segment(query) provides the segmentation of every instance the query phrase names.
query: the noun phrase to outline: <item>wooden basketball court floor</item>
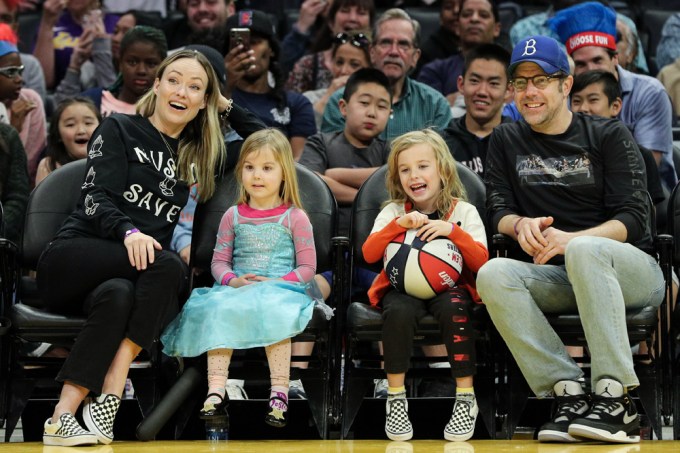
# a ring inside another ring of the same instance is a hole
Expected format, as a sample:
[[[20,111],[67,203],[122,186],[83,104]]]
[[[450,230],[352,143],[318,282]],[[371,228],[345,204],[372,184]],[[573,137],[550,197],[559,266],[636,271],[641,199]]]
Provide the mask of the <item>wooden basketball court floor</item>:
[[[464,442],[452,442],[428,440],[420,440],[408,442],[393,442],[381,440],[307,440],[297,441],[223,441],[215,443],[203,441],[114,442],[109,445],[102,445],[87,447],[58,447],[44,446],[40,443],[0,443],[0,452],[5,453],[150,453],[218,453],[222,452],[243,453],[500,453],[663,453],[680,452],[680,441],[644,441],[639,444],[604,444],[598,443],[566,444],[542,444],[532,440],[484,440]]]

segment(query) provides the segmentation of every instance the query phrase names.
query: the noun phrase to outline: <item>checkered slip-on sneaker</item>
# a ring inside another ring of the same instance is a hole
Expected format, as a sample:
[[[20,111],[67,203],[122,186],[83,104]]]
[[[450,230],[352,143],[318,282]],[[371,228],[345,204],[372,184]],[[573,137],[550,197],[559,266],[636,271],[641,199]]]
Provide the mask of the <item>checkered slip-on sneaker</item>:
[[[112,394],[102,394],[95,398],[86,398],[83,410],[83,419],[88,429],[97,436],[100,443],[105,444],[111,443],[113,439],[113,427],[116,414],[120,405],[120,398]]]
[[[385,431],[388,438],[394,441],[403,441],[410,440],[413,435],[413,429],[408,416],[408,403],[404,392],[395,396],[389,395],[386,404],[386,414]]]
[[[444,438],[449,441],[465,441],[469,439],[473,436],[477,417],[479,409],[476,400],[475,395],[471,393],[461,393],[456,395],[456,401],[453,408],[452,415],[444,430]]]
[[[97,437],[92,433],[82,428],[72,413],[63,413],[55,423],[51,423],[51,419],[47,420],[44,425],[43,443],[47,446],[69,446],[92,445],[97,444]]]

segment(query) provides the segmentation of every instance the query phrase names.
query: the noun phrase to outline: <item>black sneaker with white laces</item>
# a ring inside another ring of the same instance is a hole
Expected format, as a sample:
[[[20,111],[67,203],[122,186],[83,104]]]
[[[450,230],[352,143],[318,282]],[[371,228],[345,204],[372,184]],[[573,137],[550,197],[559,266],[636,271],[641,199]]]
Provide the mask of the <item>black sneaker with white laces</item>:
[[[394,441],[403,441],[410,440],[413,435],[413,429],[408,414],[408,403],[405,392],[394,394],[388,394],[388,398],[386,404],[386,416],[385,431],[388,438]]]
[[[624,393],[624,389],[621,383],[613,379],[605,378],[597,382],[592,406],[585,416],[573,420],[569,427],[569,434],[576,437],[615,443],[639,443],[640,437],[639,417],[635,405],[628,394]]]
[[[63,413],[55,423],[51,423],[51,419],[46,420],[44,425],[43,444],[47,446],[64,446],[68,447],[72,446],[89,445],[93,445],[97,444],[97,437],[92,433],[82,428],[72,413]]]
[[[555,399],[553,406],[553,417],[550,421],[541,426],[538,435],[539,442],[560,442],[564,443],[579,442],[580,439],[573,437],[568,431],[570,423],[576,418],[584,415],[589,410],[589,401],[587,396],[584,392],[580,383],[575,381],[564,380],[556,383],[553,388]]]
[[[113,439],[113,427],[116,415],[121,402],[120,398],[112,394],[102,394],[95,398],[86,398],[83,410],[83,419],[88,429],[97,436],[100,443],[105,444],[111,443]]]

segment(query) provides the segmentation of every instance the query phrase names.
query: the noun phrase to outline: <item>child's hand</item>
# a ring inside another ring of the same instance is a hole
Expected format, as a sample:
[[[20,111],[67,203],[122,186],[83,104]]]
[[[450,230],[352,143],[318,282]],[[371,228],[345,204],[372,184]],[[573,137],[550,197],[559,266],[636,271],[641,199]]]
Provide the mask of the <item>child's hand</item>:
[[[427,223],[429,219],[428,219],[427,215],[421,213],[417,211],[412,211],[397,219],[397,224],[402,227],[407,229],[418,228]]]
[[[13,127],[20,133],[21,133],[23,126],[24,121],[27,115],[33,110],[37,107],[35,103],[29,100],[22,98],[20,98],[13,102],[10,108],[12,114],[10,122]]]
[[[251,280],[256,277],[256,274],[248,273],[238,277],[233,278],[229,281],[228,285],[232,287],[237,288],[255,283]]]
[[[437,237],[448,237],[454,227],[452,223],[441,220],[431,220],[420,229],[415,236],[419,237],[422,240],[428,242]]]
[[[250,280],[254,282],[260,282],[268,280],[272,280],[270,278],[262,276],[256,276],[250,279]]]

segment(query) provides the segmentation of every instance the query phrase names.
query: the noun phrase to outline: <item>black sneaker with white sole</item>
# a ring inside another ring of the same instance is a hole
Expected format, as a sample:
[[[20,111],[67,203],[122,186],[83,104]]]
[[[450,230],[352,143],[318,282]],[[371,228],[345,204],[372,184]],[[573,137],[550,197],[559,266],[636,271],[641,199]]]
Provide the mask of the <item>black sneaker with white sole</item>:
[[[553,415],[551,420],[541,426],[538,435],[539,442],[558,442],[567,443],[578,442],[581,440],[574,437],[569,434],[568,429],[570,424],[574,419],[584,415],[588,410],[590,406],[588,397],[584,392],[580,383],[576,381],[565,380],[556,382],[553,388],[555,399],[553,406]]]
[[[52,423],[50,418],[44,424],[43,444],[47,446],[70,446],[93,445],[97,444],[97,437],[92,433],[82,428],[72,413],[63,413],[55,423]]]
[[[388,438],[394,441],[403,441],[410,440],[413,435],[413,429],[408,414],[408,402],[404,391],[395,395],[388,394],[388,398],[386,404],[386,416],[385,431]]]
[[[113,439],[113,426],[118,409],[120,405],[121,399],[115,395],[111,394],[102,394],[95,398],[86,398],[83,410],[83,419],[88,429],[97,436],[100,443],[105,444],[111,443]]]
[[[573,420],[568,429],[570,435],[587,439],[618,443],[638,443],[640,439],[639,417],[635,405],[628,394],[624,393],[623,385],[616,380],[605,378],[597,382],[592,406],[585,416]]]

